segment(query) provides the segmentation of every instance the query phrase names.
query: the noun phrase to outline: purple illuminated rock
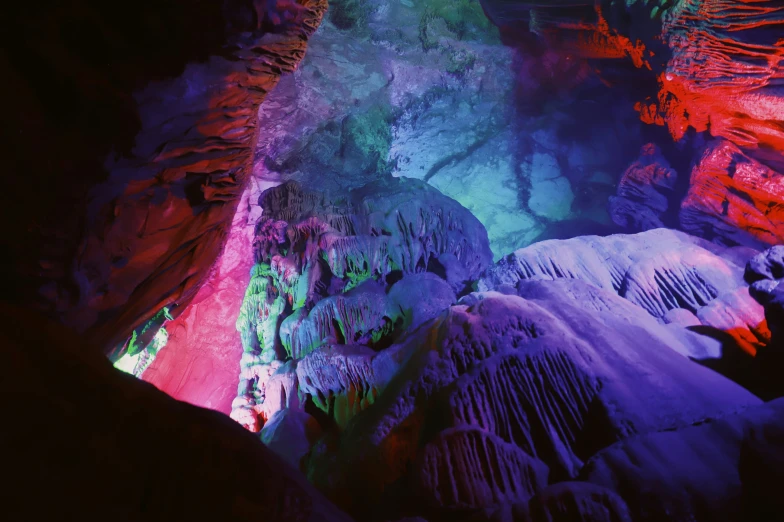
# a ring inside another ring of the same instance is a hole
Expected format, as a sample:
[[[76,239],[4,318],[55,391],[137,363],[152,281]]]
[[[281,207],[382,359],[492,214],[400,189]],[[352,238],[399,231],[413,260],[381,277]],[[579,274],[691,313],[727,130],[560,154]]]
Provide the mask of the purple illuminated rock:
[[[609,203],[610,214],[614,222],[630,232],[638,232],[663,227],[661,216],[667,209],[669,205],[669,198],[677,178],[677,173],[672,169],[655,144],[649,143],[643,147],[639,158],[627,168],[618,184],[617,196],[611,197]]]
[[[322,435],[322,429],[316,420],[311,416],[303,411],[284,408],[274,413],[269,419],[260,433],[260,439],[264,444],[293,467],[298,469],[301,458],[309,451],[311,446]]]
[[[564,521],[587,522],[633,522],[628,508],[622,498],[616,493],[609,489],[586,482],[562,482],[547,487],[528,502],[526,522],[557,522]]]
[[[458,428],[443,431],[422,449],[419,466],[419,493],[437,507],[448,506],[455,508],[481,508],[491,505],[512,503],[527,500],[547,483],[547,466],[518,447],[485,430],[473,428]]]
[[[752,353],[768,342],[770,337],[765,321],[763,308],[748,296],[748,287],[743,278],[743,266],[756,251],[743,247],[725,248],[681,232],[665,229],[656,229],[633,235],[584,236],[566,240],[544,241],[519,250],[507,256],[486,271],[476,284],[480,290],[492,290],[504,285],[515,287],[520,281],[533,280],[579,279],[599,288],[612,292],[643,308],[655,317],[664,318],[672,310],[683,309],[695,314],[702,324],[730,334],[742,350]]]
[[[751,407],[739,414],[707,419],[692,426],[670,431],[646,434],[620,442],[600,452],[588,462],[580,475],[581,479],[613,489],[624,498],[635,521],[688,520],[774,520],[784,513],[781,495],[773,490],[784,481],[781,465],[784,461],[784,401],[778,400],[767,404]]]
[[[521,297],[493,292],[471,294],[392,348],[404,363],[371,407],[349,422],[342,436],[317,443],[307,460],[310,478],[342,506],[361,518],[376,509],[393,509],[401,500],[395,495],[414,495],[424,513],[442,513],[525,501],[544,485],[541,474],[529,474],[514,489],[498,477],[508,476],[510,457],[518,470],[537,469],[537,460],[549,468],[550,481],[577,477],[585,461],[602,448],[638,434],[683,427],[706,418],[760,403],[759,399],[732,382],[680,355],[699,349],[700,336],[685,329],[662,324],[639,307],[614,294],[575,280],[529,282],[519,286]],[[424,462],[470,462],[477,446],[458,443],[451,445],[438,442],[456,431],[483,434],[484,440],[502,441],[516,450],[514,459],[504,445],[487,453],[487,467],[469,478],[460,476],[462,467],[440,467],[436,475]],[[470,496],[455,493],[466,488],[470,480],[481,494]],[[421,489],[422,477],[427,477],[427,488]],[[352,496],[344,495],[351,483]]]

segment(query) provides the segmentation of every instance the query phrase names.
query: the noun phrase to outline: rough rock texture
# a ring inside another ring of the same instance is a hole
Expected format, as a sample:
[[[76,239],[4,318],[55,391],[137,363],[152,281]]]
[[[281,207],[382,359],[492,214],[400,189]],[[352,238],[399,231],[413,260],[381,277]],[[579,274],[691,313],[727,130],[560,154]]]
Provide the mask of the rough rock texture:
[[[322,497],[302,476],[227,417],[174,400],[148,384],[115,370],[98,349],[86,350],[84,338],[41,317],[0,305],[0,342],[8,358],[0,369],[0,389],[5,422],[0,440],[5,448],[4,471],[13,477],[13,491],[3,496],[3,515],[7,520],[221,520],[332,521],[351,520]],[[20,398],[20,389],[29,402],[47,405],[45,414]],[[42,488],[46,489],[46,502],[41,501]]]
[[[398,0],[339,0],[309,43],[309,51],[300,68],[267,98],[261,113],[261,125],[273,132],[260,134],[253,178],[278,182],[294,179],[309,187],[340,190],[359,186],[388,174],[422,179],[469,209],[486,226],[495,258],[528,244],[560,223],[584,217],[585,227],[611,225],[603,203],[613,190],[614,175],[634,158],[628,154],[642,144],[638,136],[639,118],[630,105],[608,108],[618,95],[596,90],[528,106],[532,96],[522,85],[538,72],[529,68],[533,58],[505,45],[481,11],[479,0],[402,2]]]
[[[304,190],[293,181],[264,192],[259,203],[264,210],[258,223],[254,245],[256,263],[237,322],[244,349],[237,397],[232,404],[232,417],[255,432],[279,408],[291,406],[289,397],[298,392],[298,383],[316,405],[341,426],[370,403],[391,376],[391,367],[376,368],[372,351],[388,346],[404,329],[415,327],[455,302],[455,292],[462,292],[492,260],[486,233],[481,224],[465,209],[420,180],[390,177],[344,193],[332,203],[326,195]],[[273,400],[271,393],[278,394],[279,384],[274,379],[288,379],[284,400]],[[280,366],[280,361],[293,359],[287,370]],[[346,352],[342,345],[355,347]]]
[[[758,248],[784,242],[784,174],[776,171],[751,157],[730,142],[721,140],[708,146],[692,170],[688,193],[681,204],[680,223],[685,231],[728,245],[742,244]]]
[[[631,522],[632,518],[626,505],[622,498],[611,490],[590,483],[580,482],[561,482],[547,487],[529,501],[526,522],[556,522],[570,520],[585,522]]]
[[[587,236],[560,241],[544,241],[516,251],[489,268],[478,282],[479,290],[493,290],[505,285],[514,287],[520,281],[536,279],[579,279],[597,287],[615,293],[640,306],[653,316],[669,322],[675,322],[670,313],[678,308],[694,313],[699,323],[731,335],[740,348],[752,354],[771,339],[763,308],[751,298],[743,278],[743,267],[754,251],[747,249],[728,249],[680,232],[664,229],[657,229],[634,235],[616,235],[605,237]],[[701,359],[700,354],[690,354]]]
[[[601,448],[635,434],[686,426],[709,417],[761,402],[731,381],[679,355],[693,349],[688,345],[701,343],[699,336],[685,329],[662,325],[640,308],[613,294],[574,280],[530,282],[520,286],[521,297],[491,292],[472,294],[401,343],[389,349],[408,354],[406,363],[368,410],[352,420],[339,439],[326,438],[310,454],[307,466],[311,479],[341,505],[358,516],[409,509],[434,519],[469,509],[489,508],[505,502],[524,502],[543,485],[545,464],[551,481],[572,478],[579,473],[584,461]],[[504,476],[525,476],[528,490],[512,489]],[[479,476],[469,471],[482,454],[486,455],[485,470]],[[414,495],[420,504],[401,507],[399,495]],[[451,444],[443,444],[443,438],[460,437]],[[464,493],[471,483],[476,495]],[[449,467],[438,463],[461,462]]]
[[[784,75],[784,7],[775,0],[692,0],[562,1],[558,0],[530,1],[482,0],[484,9],[495,24],[513,35],[528,34],[514,41],[534,40],[549,50],[551,69],[570,73],[577,78],[577,62],[588,60],[583,70],[595,69],[608,85],[619,85],[635,100],[642,122],[664,126],[681,147],[667,151],[669,161],[687,169],[689,156],[696,163],[681,217],[683,230],[738,245],[768,246],[781,242],[782,224],[779,206],[782,196],[779,180],[784,169],[784,96],[781,88]],[[629,175],[634,176],[634,169],[620,185],[618,197],[611,200],[611,212],[616,222],[634,231],[655,227],[663,200],[650,207],[639,200],[640,195],[658,200],[653,187],[645,189],[637,182],[634,197],[628,198]],[[712,137],[719,140],[703,152],[700,144]]]
[[[618,184],[617,195],[609,199],[610,213],[614,222],[631,232],[637,232],[664,227],[663,214],[667,211],[672,190],[677,178],[677,173],[672,169],[655,144],[649,143],[642,148],[640,158],[627,168]]]
[[[485,430],[469,428],[458,428],[443,431],[423,448],[421,453],[419,494],[436,507],[447,506],[455,508],[481,508],[489,505],[510,503],[527,500],[547,482],[547,466],[518,447]],[[488,461],[493,466],[492,473],[487,472]]]
[[[299,469],[300,461],[322,434],[321,428],[316,420],[306,412],[284,408],[274,413],[259,434],[261,440],[265,445],[295,468]]]
[[[620,442],[600,452],[587,463],[580,478],[615,490],[625,499],[634,521],[684,520],[714,521],[733,520],[765,521],[777,517],[784,507],[781,497],[771,489],[773,484],[782,484],[784,474],[779,466],[784,459],[784,401],[780,399],[748,410],[681,429],[644,435]]]
[[[784,283],[784,246],[779,245],[759,254],[750,260],[746,267],[745,278],[751,284],[750,291],[751,295],[764,306],[766,318],[770,326],[771,336],[770,342],[766,348],[760,351],[760,374],[759,378],[764,384],[764,391],[759,395],[767,397],[778,397],[784,395],[784,384],[781,379],[781,372],[784,367]]]
[[[249,186],[244,192],[236,213],[223,251],[191,303],[167,327],[169,337],[166,350],[159,353],[144,373],[143,378],[174,398],[229,414],[231,410],[231,402],[236,394],[236,369],[242,353],[240,335],[235,326],[236,318],[250,278],[250,271],[253,265],[252,245],[256,219],[251,220],[249,199],[251,191]]]
[[[4,223],[20,223],[8,229],[3,256],[13,266],[3,297],[39,309],[87,335],[99,347],[112,351],[136,327],[167,305],[184,305],[193,298],[223,246],[251,164],[253,143],[258,139],[256,123],[259,105],[283,72],[293,70],[304,54],[307,37],[316,29],[327,6],[323,1],[286,2],[204,1],[197,5],[177,0],[134,7],[120,16],[104,2],[75,0],[44,9],[26,3],[13,10],[3,37],[3,83],[15,93],[6,118],[4,140],[11,152],[8,194],[39,194],[38,209],[34,213],[17,201],[2,205]],[[49,144],[45,160],[32,162],[30,158],[41,157],[40,143]]]
[[[781,91],[781,83],[784,78],[784,7],[776,0],[681,0],[668,9],[662,17],[662,34],[672,53],[665,71],[660,75],[659,108],[670,131],[676,139],[682,137],[689,127],[726,139],[738,146],[781,151],[784,146],[784,96]]]

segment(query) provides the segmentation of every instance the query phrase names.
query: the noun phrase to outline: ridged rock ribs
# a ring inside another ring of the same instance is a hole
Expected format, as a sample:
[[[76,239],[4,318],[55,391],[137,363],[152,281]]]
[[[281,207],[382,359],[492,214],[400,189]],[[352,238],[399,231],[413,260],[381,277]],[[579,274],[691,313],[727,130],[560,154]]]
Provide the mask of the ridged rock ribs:
[[[207,0],[196,5],[178,0],[134,7],[121,16],[99,1],[73,0],[52,11],[25,5],[14,11],[3,46],[27,62],[3,60],[4,76],[22,95],[7,115],[12,167],[17,169],[8,193],[39,193],[43,210],[26,222],[11,228],[10,255],[17,277],[10,282],[14,299],[40,309],[81,332],[116,357],[122,353],[122,340],[165,306],[179,305],[171,311],[176,315],[192,299],[221,250],[253,159],[258,107],[283,72],[293,70],[304,55],[307,37],[315,31],[328,5],[325,0],[304,0],[300,3],[271,1]],[[49,143],[48,160],[31,166],[30,158],[42,155],[31,144]],[[27,214],[13,205],[3,205],[7,224]]]

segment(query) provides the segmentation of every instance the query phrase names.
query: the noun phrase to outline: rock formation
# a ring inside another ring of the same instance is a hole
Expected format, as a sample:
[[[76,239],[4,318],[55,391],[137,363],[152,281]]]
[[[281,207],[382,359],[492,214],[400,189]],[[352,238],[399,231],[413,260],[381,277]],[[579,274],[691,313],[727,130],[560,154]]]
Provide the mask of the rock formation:
[[[784,174],[777,172],[744,152],[728,141],[719,141],[706,148],[692,170],[688,193],[681,204],[680,223],[685,231],[728,245],[746,245],[758,248],[784,242]]]
[[[263,0],[173,0],[127,7],[124,17],[95,0],[69,0],[52,6],[20,5],[7,16],[0,62],[9,99],[4,138],[11,151],[10,201],[3,206],[5,270],[0,338],[8,356],[0,371],[7,473],[16,485],[0,509],[10,519],[200,519],[364,521],[766,521],[780,518],[784,462],[784,246],[783,7],[775,0],[333,0]],[[173,397],[230,414],[231,418],[176,401],[117,368],[145,379]]]
[[[663,216],[670,204],[669,200],[677,178],[677,173],[672,169],[655,144],[649,143],[642,148],[640,158],[629,166],[623,174],[618,184],[617,195],[609,199],[610,213],[614,221],[626,230],[637,232],[664,227]]]
[[[327,6],[323,1],[286,2],[206,1],[193,8],[190,2],[174,0],[127,9],[122,17],[101,1],[73,0],[54,9],[25,5],[13,11],[4,40],[3,78],[17,94],[6,120],[12,172],[7,194],[38,193],[40,210],[32,214],[12,200],[3,207],[3,222],[10,223],[28,215],[23,224],[9,228],[5,256],[14,270],[4,295],[38,309],[85,334],[99,346],[119,357],[129,333],[164,307],[178,304],[180,312],[194,296],[222,248],[252,162],[252,145],[257,139],[257,108],[283,72],[293,70],[304,54],[307,37],[316,29]],[[44,161],[31,162],[42,142],[50,145]]]
[[[315,404],[341,425],[371,402],[389,377],[389,364],[377,361],[372,350],[388,345],[403,329],[412,328],[434,316],[454,301],[492,260],[484,228],[467,210],[421,181],[402,178],[389,178],[357,188],[331,202],[324,194],[306,191],[293,181],[264,192],[260,202],[263,212],[258,223],[254,245],[256,263],[237,322],[244,350],[238,395],[232,405],[232,416],[254,432],[278,409],[295,406],[289,402],[302,390],[311,395]],[[272,400],[282,385],[286,391],[282,400]],[[292,365],[281,366],[281,361],[293,359]],[[315,370],[313,375],[301,376],[309,368]]]
[[[727,243],[761,247],[780,243],[784,225],[780,210],[784,139],[784,97],[779,86],[784,73],[784,10],[775,0],[696,0],[607,2],[550,0],[541,2],[481,0],[486,13],[500,27],[516,33],[530,31],[567,61],[587,60],[607,82],[629,82],[638,99],[634,105],[644,123],[665,126],[674,140],[680,142],[696,163],[682,204],[681,225],[685,231]],[[658,225],[665,201],[654,194],[662,188],[658,181],[642,175],[641,166],[632,165],[620,183],[618,196],[610,202],[615,221],[633,232]],[[618,77],[619,61],[635,66],[637,72],[625,71]],[[694,145],[707,136],[717,139],[704,148]],[[652,207],[639,200],[644,196]]]
[[[328,437],[314,447],[307,464],[310,478],[339,504],[360,518],[400,506],[400,495],[413,495],[419,504],[402,506],[439,520],[449,513],[526,502],[550,481],[576,478],[587,459],[602,448],[637,434],[684,427],[709,417],[733,412],[761,401],[740,387],[678,353],[687,353],[702,342],[698,335],[683,328],[662,325],[643,310],[616,295],[575,280],[528,282],[518,288],[522,297],[491,292],[471,294],[397,346],[386,349],[398,352],[397,358],[407,360],[370,409],[353,419],[336,441]],[[485,472],[471,472],[473,458],[486,462]],[[528,490],[513,484],[514,479],[528,484]]]
[[[600,452],[587,463],[581,474],[581,478],[595,484],[613,488],[625,499],[634,520],[646,521],[665,520],[769,520],[784,507],[779,496],[771,493],[769,484],[780,484],[784,476],[780,468],[782,435],[784,431],[784,401],[780,399],[752,409],[678,430],[645,435],[620,442]]]

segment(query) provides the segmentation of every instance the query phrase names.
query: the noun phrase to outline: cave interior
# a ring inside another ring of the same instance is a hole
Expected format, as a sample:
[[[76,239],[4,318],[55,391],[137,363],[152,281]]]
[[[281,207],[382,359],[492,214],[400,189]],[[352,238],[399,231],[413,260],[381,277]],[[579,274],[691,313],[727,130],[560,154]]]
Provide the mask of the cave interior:
[[[296,522],[775,522],[784,517],[784,4],[768,0],[170,0],[117,5],[95,0],[65,0],[9,7],[0,54],[6,109],[3,135],[11,170],[4,187],[2,259],[0,396],[4,399],[3,520],[232,520]]]

